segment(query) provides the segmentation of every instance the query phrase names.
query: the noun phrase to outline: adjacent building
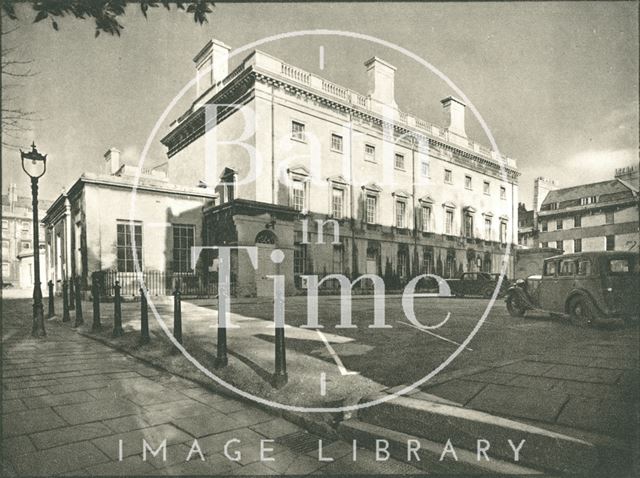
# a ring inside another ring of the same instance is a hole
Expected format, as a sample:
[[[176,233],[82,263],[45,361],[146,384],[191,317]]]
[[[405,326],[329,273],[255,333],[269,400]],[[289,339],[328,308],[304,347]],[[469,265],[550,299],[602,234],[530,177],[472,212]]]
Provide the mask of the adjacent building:
[[[504,157],[468,138],[465,129],[465,103],[451,96],[441,101],[446,125],[442,128],[400,110],[395,98],[395,67],[376,56],[365,62],[369,90],[363,95],[257,50],[249,54],[230,72],[229,47],[213,39],[196,56],[197,94],[192,106],[174,122],[162,142],[168,149],[168,182],[191,187],[204,183],[218,194],[202,213],[203,243],[209,245],[257,246],[259,253],[255,264],[244,251],[232,254],[232,273],[239,295],[272,295],[273,282],[268,275],[285,274],[288,294],[305,287],[303,275],[341,273],[353,278],[368,273],[384,276],[387,287],[402,286],[412,277],[426,272],[451,277],[463,271],[499,271],[508,244],[517,242],[518,173],[515,160]],[[276,248],[285,252],[282,263],[273,263],[270,253]]]
[[[541,204],[537,217],[538,239],[540,247],[554,247],[568,253],[586,251],[617,250],[626,251],[631,250],[638,251],[639,239],[638,166],[616,169],[614,179],[565,188],[558,188],[548,191]]]
[[[18,196],[16,185],[11,183],[7,194],[2,194],[2,283],[3,287],[7,286],[25,288],[33,286],[34,270],[34,251],[38,249],[41,256],[40,264],[41,268],[41,277],[45,277],[44,270],[44,242],[45,238],[44,229],[40,227],[39,241],[40,245],[33,245],[33,219],[32,197]],[[43,216],[46,209],[50,205],[50,201],[39,200],[39,217]]]

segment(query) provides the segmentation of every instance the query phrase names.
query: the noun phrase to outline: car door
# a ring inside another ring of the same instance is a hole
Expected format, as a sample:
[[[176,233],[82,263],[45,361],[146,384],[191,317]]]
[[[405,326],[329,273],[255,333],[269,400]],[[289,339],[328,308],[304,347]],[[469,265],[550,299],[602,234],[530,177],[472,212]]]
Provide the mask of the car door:
[[[539,303],[539,307],[544,310],[555,311],[555,307],[554,304],[557,304],[556,294],[555,290],[558,284],[557,269],[558,263],[558,259],[551,259],[544,262],[543,269],[543,275],[537,291]]]
[[[564,313],[566,300],[571,291],[575,288],[577,263],[575,259],[563,259],[559,261],[557,273],[557,281],[552,304],[552,310]]]

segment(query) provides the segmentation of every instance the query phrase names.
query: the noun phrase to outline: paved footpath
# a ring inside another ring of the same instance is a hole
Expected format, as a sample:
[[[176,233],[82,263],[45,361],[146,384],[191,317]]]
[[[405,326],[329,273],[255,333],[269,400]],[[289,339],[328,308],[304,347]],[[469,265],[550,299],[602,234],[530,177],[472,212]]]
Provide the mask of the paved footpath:
[[[335,458],[333,463],[319,462],[318,457],[318,437],[249,404],[213,393],[192,382],[161,371],[78,334],[57,318],[46,322],[47,338],[34,340],[30,335],[30,304],[28,300],[4,299],[2,305],[3,312],[2,365],[2,476],[47,475],[215,475],[329,474],[418,473],[417,469],[396,461],[376,462],[373,453],[359,449],[357,462],[351,461],[351,446],[345,442],[324,440],[324,455]],[[147,461],[142,460],[144,438],[154,450],[166,439],[166,461],[147,453]],[[187,463],[186,458],[195,438],[205,456],[205,462],[196,454]],[[267,457],[272,457],[275,461],[260,461],[260,440],[275,440],[265,443]],[[225,445],[231,439],[227,454],[240,460],[232,461],[223,453]],[[119,439],[123,442],[121,462],[119,458]]]

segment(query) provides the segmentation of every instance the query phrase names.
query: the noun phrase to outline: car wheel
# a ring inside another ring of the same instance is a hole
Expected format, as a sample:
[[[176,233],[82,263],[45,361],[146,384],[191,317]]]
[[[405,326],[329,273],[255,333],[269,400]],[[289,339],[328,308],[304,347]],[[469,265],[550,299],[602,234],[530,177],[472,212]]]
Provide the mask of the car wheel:
[[[494,290],[494,288],[490,286],[489,286],[484,289],[482,294],[484,298],[489,299],[492,297]]]
[[[527,309],[525,305],[523,304],[521,299],[516,295],[511,295],[507,298],[506,303],[508,311],[512,317],[523,317]]]
[[[579,297],[572,300],[570,308],[570,317],[572,324],[581,327],[588,327],[592,326],[595,319],[595,312],[590,300],[584,297]]]

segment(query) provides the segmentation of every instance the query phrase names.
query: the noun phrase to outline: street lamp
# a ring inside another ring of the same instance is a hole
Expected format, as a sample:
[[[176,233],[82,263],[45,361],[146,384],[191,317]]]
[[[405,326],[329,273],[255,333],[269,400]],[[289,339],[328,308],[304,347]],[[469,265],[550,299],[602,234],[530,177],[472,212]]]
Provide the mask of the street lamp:
[[[32,336],[37,337],[41,337],[46,335],[44,323],[42,293],[40,285],[40,256],[38,210],[38,179],[44,175],[46,171],[46,156],[38,152],[34,142],[32,144],[31,151],[25,153],[20,149],[22,164],[22,168],[31,179],[33,218],[34,282],[33,301],[33,319]]]

